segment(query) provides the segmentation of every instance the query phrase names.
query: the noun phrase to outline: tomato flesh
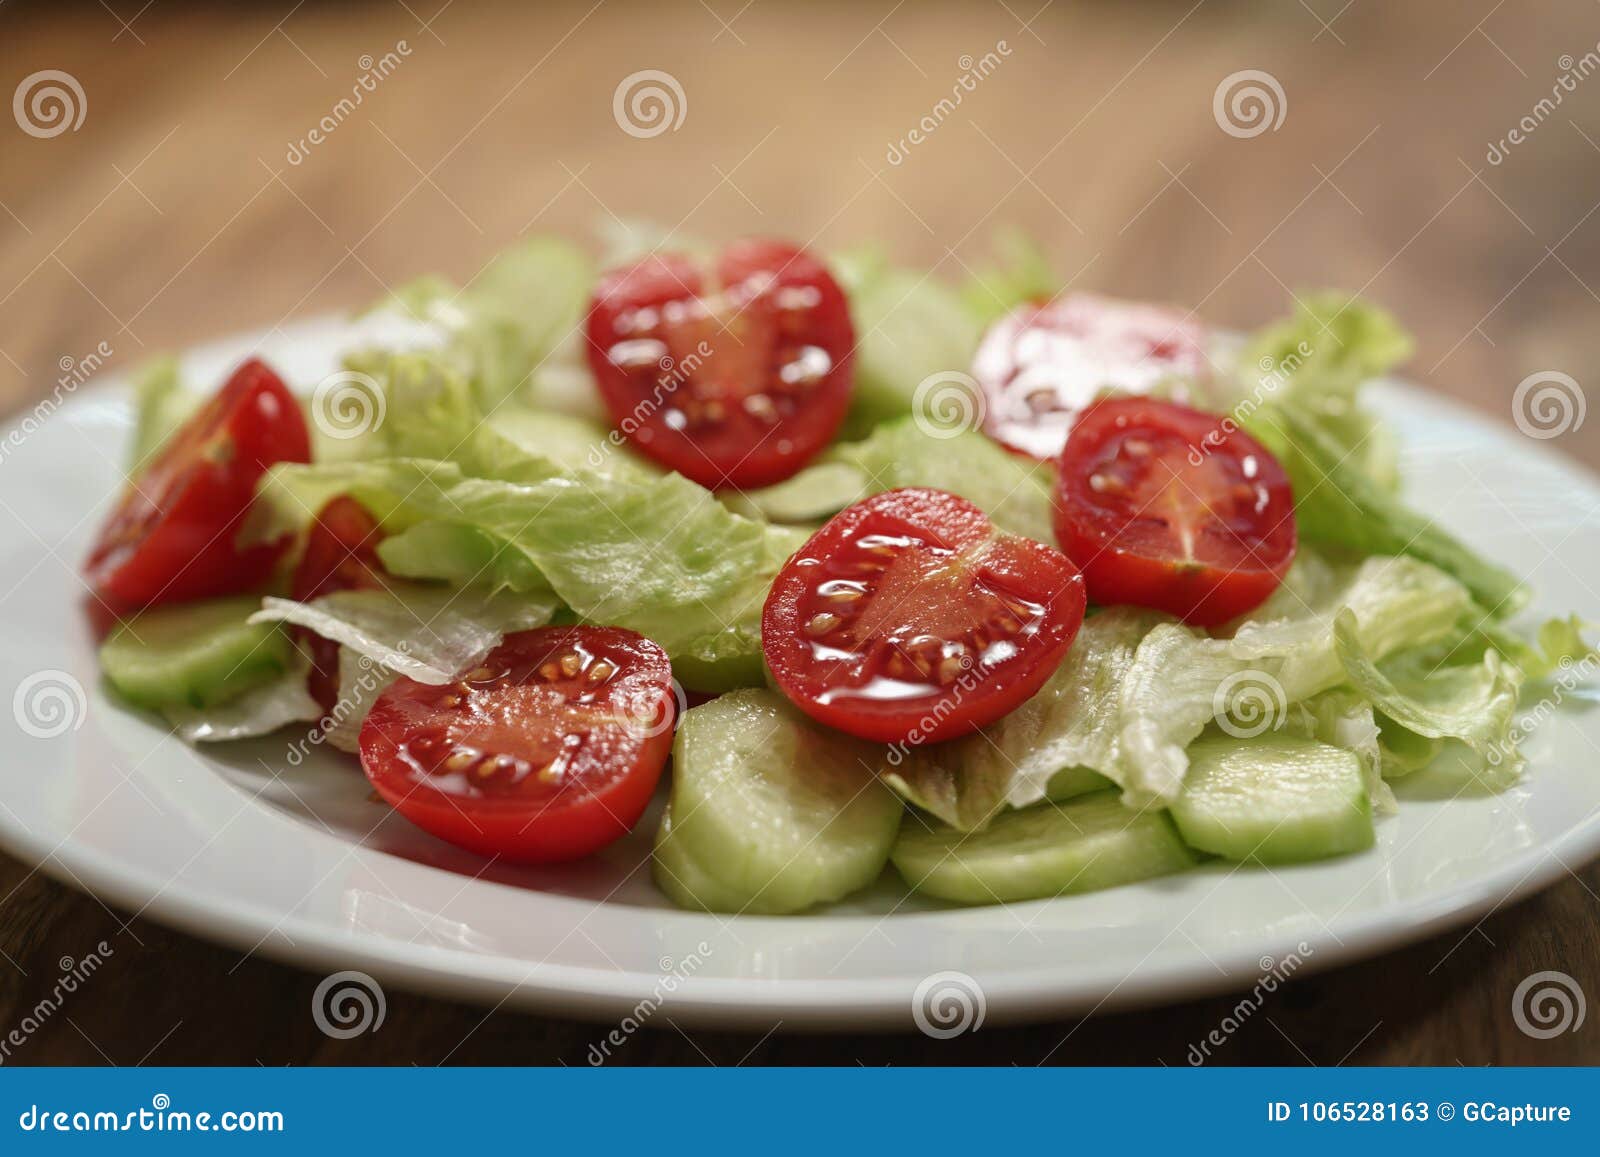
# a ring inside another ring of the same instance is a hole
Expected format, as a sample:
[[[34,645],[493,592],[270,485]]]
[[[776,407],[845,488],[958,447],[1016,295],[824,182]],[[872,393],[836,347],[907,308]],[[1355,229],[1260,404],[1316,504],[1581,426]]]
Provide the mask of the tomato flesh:
[[[774,241],[747,241],[728,246],[712,261],[681,254],[658,254],[601,278],[587,319],[588,359],[601,395],[618,429],[644,454],[706,487],[760,487],[793,475],[830,441],[844,418],[851,392],[854,334],[844,293],[823,265],[803,249]]]
[[[1168,612],[1195,626],[1216,626],[1255,608],[1278,587],[1298,548],[1292,493],[1283,469],[1267,450],[1228,419],[1152,398],[1102,400],[1083,413],[1059,457],[1055,531],[1062,548],[1083,570],[1093,602],[1147,606]]]
[[[287,546],[287,540],[240,549],[234,542],[262,474],[276,462],[309,462],[310,440],[299,406],[276,373],[254,358],[237,368],[221,390],[180,428],[128,488],[104,525],[84,568],[95,597],[118,613],[150,605],[238,593],[262,584]]]
[[[1086,604],[1083,579],[1066,555],[1031,539],[997,534],[985,513],[962,498],[934,489],[903,489],[872,496],[835,516],[781,569],[764,606],[762,634],[765,656],[777,684],[802,710],[824,723],[866,740],[918,743],[955,737],[990,723],[1034,694],[1059,664],[1080,627]]]
[[[1207,330],[1181,313],[1161,306],[1120,301],[1082,293],[1019,308],[989,328],[974,358],[974,376],[983,392],[985,433],[1010,448],[1043,461],[1058,456],[1078,415],[1104,391],[1141,394],[1168,383],[1176,400],[1189,401],[1188,385],[1209,377]]]
[[[676,710],[669,660],[661,647],[629,630],[609,627],[564,626],[514,633],[457,682],[438,687],[401,678],[383,692],[362,726],[359,742],[363,770],[379,794],[413,823],[441,839],[482,855],[525,864],[579,859],[618,839],[638,821],[652,794],[670,750]]]
[[[387,585],[387,573],[377,555],[376,547],[385,536],[376,519],[356,500],[346,495],[331,499],[316,516],[309,531],[305,548],[292,578],[291,593],[295,601],[305,602],[339,590],[379,589]],[[303,627],[294,628],[297,641],[312,660],[307,689],[326,712],[333,712],[339,697],[339,644]]]

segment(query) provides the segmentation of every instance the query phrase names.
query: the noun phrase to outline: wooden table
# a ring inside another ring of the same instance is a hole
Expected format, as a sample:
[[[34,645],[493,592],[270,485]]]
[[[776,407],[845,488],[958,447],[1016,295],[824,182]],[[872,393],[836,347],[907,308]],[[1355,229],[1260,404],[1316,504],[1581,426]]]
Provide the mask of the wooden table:
[[[1348,286],[1393,306],[1419,336],[1412,375],[1505,421],[1513,387],[1534,370],[1565,370],[1587,386],[1600,357],[1600,79],[1579,80],[1557,108],[1534,111],[1567,66],[1600,42],[1600,9],[1583,0],[1523,8],[1490,3],[1044,3],[754,3],[478,5],[467,0],[198,6],[113,0],[95,6],[0,4],[0,75],[6,90],[42,68],[70,72],[88,103],[78,130],[36,139],[0,122],[0,410],[10,412],[53,388],[61,361],[110,345],[117,367],[207,338],[361,303],[423,270],[469,277],[494,250],[533,230],[576,232],[645,217],[693,234],[781,233],[831,247],[878,240],[896,256],[958,277],[1002,222],[1038,234],[1076,285],[1193,305],[1218,324],[1252,325],[1283,310],[1291,287]],[[21,1022],[56,976],[56,961],[104,938],[115,950],[105,970],[10,1058],[48,1063],[582,1062],[595,1028],[392,993],[383,1031],[340,1044],[321,1035],[308,1014],[315,977],[133,921],[13,860],[0,860],[0,1031]],[[1600,1061],[1600,1023],[1544,1042],[1521,1034],[1509,1015],[1513,988],[1532,971],[1562,969],[1600,1000],[1600,871],[1591,866],[1530,901],[1396,955],[1292,983],[1217,1050],[1218,1063],[1560,1063]],[[953,1040],[643,1032],[618,1053],[620,1063],[1186,1063],[1186,1051],[1234,1008],[1229,997],[1079,1023],[987,1030]],[[645,68],[669,71],[685,91],[682,125],[652,138],[626,135],[612,117],[619,80]],[[1212,106],[1221,79],[1246,68],[1267,71],[1283,89],[1283,124],[1253,137],[1222,132]],[[1600,466],[1600,422],[1590,422],[1556,447]],[[947,115],[935,107],[989,53],[996,62]],[[353,110],[334,110],[388,53],[387,73]],[[925,115],[937,126],[896,165],[888,154]],[[1527,115],[1535,128],[1491,164],[1488,151]],[[321,144],[306,139],[322,117],[336,118]]]

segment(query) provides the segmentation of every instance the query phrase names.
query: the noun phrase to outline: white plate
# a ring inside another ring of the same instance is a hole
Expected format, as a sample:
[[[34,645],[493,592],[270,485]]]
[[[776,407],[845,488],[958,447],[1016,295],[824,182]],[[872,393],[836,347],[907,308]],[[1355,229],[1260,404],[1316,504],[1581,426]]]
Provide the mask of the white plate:
[[[345,756],[315,749],[296,767],[285,758],[293,734],[197,754],[153,720],[117,706],[101,690],[76,569],[117,486],[131,414],[124,386],[111,382],[74,392],[56,412],[21,428],[0,457],[0,695],[13,704],[0,754],[0,843],[30,864],[118,906],[212,939],[321,972],[359,968],[389,983],[452,997],[605,1020],[659,1000],[678,1024],[831,1028],[910,1027],[918,984],[939,971],[965,973],[982,991],[989,1021],[1035,1019],[1172,1000],[1251,984],[1272,961],[1298,952],[1307,971],[1379,952],[1473,918],[1546,885],[1600,853],[1600,713],[1564,707],[1526,741],[1531,767],[1522,785],[1496,796],[1404,800],[1399,816],[1381,821],[1374,851],[1327,863],[1271,871],[1220,866],[1086,896],[964,911],[904,900],[891,871],[875,890],[826,912],[797,918],[719,918],[674,910],[652,888],[645,865],[652,823],[590,863],[555,870],[492,868],[421,833],[370,800],[364,780]],[[1401,432],[1412,502],[1531,580],[1544,613],[1600,608],[1586,578],[1600,563],[1600,482],[1536,442],[1409,388],[1384,387],[1374,397]],[[349,325],[319,320],[265,337],[217,343],[187,359],[197,381],[215,381],[244,353],[259,348],[298,383],[315,382],[354,339]]]

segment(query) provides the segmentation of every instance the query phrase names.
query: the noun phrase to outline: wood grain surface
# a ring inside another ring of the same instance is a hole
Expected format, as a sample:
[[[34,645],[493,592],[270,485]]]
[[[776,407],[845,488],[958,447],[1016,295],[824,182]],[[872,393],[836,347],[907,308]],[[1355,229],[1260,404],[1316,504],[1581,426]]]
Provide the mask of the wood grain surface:
[[[702,237],[774,232],[832,247],[879,240],[897,257],[959,277],[1002,223],[1039,235],[1076,285],[1189,305],[1217,324],[1252,325],[1284,310],[1292,287],[1342,286],[1386,302],[1417,332],[1412,376],[1506,423],[1517,382],[1552,369],[1590,386],[1600,357],[1600,77],[1581,77],[1546,109],[1538,106],[1600,41],[1600,8],[1588,0],[1510,6],[1493,0],[1109,3],[746,2],[486,4],[416,0],[329,4],[0,3],[0,98],[41,69],[67,71],[84,90],[83,123],[56,136],[33,136],[0,114],[0,412],[49,393],[64,365],[107,343],[114,367],[220,335],[359,304],[424,270],[470,278],[494,250],[538,229],[588,235],[618,219],[650,219]],[[69,958],[104,939],[113,951],[101,973],[5,1059],[10,1063],[582,1063],[600,1028],[392,993],[382,1031],[343,1043],[323,1036],[309,1017],[315,977],[126,918],[25,864],[0,856],[0,1035],[26,1019]],[[1289,984],[1215,1051],[1214,1063],[1546,1064],[1600,1061],[1600,1022],[1546,1041],[1522,1034],[1509,1015],[1515,985],[1536,970],[1561,969],[1600,1000],[1600,871],[1590,865],[1532,900],[1400,953]],[[1228,1017],[1233,997],[1140,1013],[971,1034],[957,1038],[751,1036],[678,1032],[666,1017],[628,1042],[613,1063],[1187,1063],[1187,1048]],[[612,115],[620,79],[645,68],[669,71],[685,90],[683,124],[652,138],[627,135]],[[1252,137],[1222,132],[1212,102],[1222,79],[1247,68],[1269,72],[1285,93],[1282,124]],[[951,90],[968,64],[993,51],[1001,62],[896,165],[888,154]],[[307,135],[387,52],[399,62],[319,144]],[[1552,449],[1600,466],[1600,421],[1551,441]]]

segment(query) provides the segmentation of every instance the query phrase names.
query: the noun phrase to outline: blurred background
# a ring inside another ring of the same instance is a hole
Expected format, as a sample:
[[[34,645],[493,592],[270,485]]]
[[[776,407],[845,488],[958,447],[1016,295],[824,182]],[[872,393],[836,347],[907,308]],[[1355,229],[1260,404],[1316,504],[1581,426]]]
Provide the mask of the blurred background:
[[[868,243],[955,280],[984,260],[997,229],[1014,225],[1037,237],[1073,286],[1176,303],[1219,325],[1252,326],[1287,310],[1292,289],[1333,286],[1365,293],[1394,309],[1419,338],[1410,375],[1507,423],[1513,389],[1531,372],[1560,371],[1589,386],[1600,340],[1600,8],[1590,0],[1508,4],[1503,0],[1151,0],[1121,3],[1056,0],[936,0],[488,3],[454,0],[192,4],[161,0],[40,3],[0,0],[0,161],[0,411],[11,416],[94,350],[113,368],[217,336],[363,305],[423,271],[469,280],[495,251],[539,230],[586,236],[640,218],[695,237],[773,234],[836,249]],[[336,1045],[295,1018],[291,1038],[271,1010],[304,1000],[313,979],[258,960],[232,975],[233,956],[140,924],[121,986],[84,997],[77,1034],[61,1024],[29,1044],[36,1060],[296,1060],[338,1049],[340,1059],[558,1059],[567,1039],[559,1025],[397,998],[383,1042]],[[1459,951],[1437,945],[1298,985],[1275,1025],[1253,1024],[1230,1060],[1558,1060],[1583,1042],[1493,1041],[1481,1013],[1534,965],[1514,947],[1577,936],[1565,959],[1595,970],[1594,869],[1485,926]],[[946,1059],[1154,1060],[1218,1016],[1208,1003],[1092,1023],[1059,1052],[1060,1033],[987,1035]],[[0,944],[9,959],[48,958],[68,927],[78,943],[110,918],[91,901],[0,858]],[[640,1044],[635,1059],[838,1059],[822,1044],[662,1035]],[[1550,446],[1600,466],[1600,419],[1567,431]],[[27,1008],[28,983],[0,970],[0,1010]],[[869,1061],[916,1059],[920,1045],[861,1044]],[[1376,1034],[1340,1011],[1368,1010],[1390,1030]]]

